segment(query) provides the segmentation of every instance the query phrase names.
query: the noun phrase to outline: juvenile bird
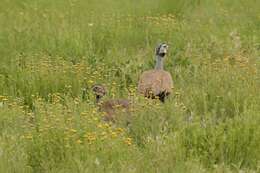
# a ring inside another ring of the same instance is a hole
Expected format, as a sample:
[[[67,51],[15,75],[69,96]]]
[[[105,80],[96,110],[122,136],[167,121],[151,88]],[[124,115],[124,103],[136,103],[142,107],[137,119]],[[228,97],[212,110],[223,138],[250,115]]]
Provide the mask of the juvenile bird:
[[[121,110],[122,111],[124,110],[128,112],[131,104],[129,100],[125,99],[111,99],[104,101],[102,101],[102,97],[104,97],[105,96],[107,92],[105,87],[103,85],[95,84],[92,88],[93,91],[96,97],[96,103],[98,104],[100,111],[105,113],[104,120],[107,121],[115,121],[115,116],[117,112]]]

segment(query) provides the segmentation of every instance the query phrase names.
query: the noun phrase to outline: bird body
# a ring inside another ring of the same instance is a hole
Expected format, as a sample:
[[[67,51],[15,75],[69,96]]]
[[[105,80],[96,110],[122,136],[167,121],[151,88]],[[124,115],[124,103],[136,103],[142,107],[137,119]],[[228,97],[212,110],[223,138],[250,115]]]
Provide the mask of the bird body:
[[[115,118],[115,114],[119,111],[129,111],[130,103],[130,101],[126,99],[110,99],[112,100],[107,100],[103,102],[100,103],[100,111],[105,113],[104,120],[107,121],[114,121],[116,117]]]
[[[159,45],[156,49],[156,62],[155,69],[146,71],[141,74],[138,85],[138,92],[148,98],[152,98],[159,97],[159,99],[163,102],[165,101],[165,97],[166,97],[172,92],[173,84],[171,74],[163,69],[163,61],[165,56],[167,52],[168,46],[164,43]]]
[[[162,70],[147,70],[149,71],[145,71],[140,77],[138,88],[138,92],[142,94],[147,97],[151,97],[150,93],[151,94],[155,96],[159,96],[161,93],[165,93],[167,95],[171,93],[173,85],[171,74],[169,72]]]

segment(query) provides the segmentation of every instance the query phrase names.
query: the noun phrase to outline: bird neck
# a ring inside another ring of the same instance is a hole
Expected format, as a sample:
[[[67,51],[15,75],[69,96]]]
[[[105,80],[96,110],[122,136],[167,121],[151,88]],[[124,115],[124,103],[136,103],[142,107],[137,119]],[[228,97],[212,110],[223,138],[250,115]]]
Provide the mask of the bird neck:
[[[156,57],[156,62],[155,69],[158,70],[163,70],[163,57],[159,56],[158,54]]]
[[[101,100],[102,96],[98,95],[96,95],[96,104],[99,104]]]

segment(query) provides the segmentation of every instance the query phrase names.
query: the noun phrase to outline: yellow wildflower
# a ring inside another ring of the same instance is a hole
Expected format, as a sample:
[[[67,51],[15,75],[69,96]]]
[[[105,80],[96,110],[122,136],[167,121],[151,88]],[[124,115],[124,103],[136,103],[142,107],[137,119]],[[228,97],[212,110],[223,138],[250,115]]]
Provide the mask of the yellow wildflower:
[[[69,131],[73,133],[76,133],[78,131],[74,129],[70,129]]]
[[[104,126],[105,128],[109,128],[111,126],[107,123],[105,123]]]
[[[111,136],[112,138],[116,138],[117,137],[117,133],[115,132],[111,132]]]
[[[93,84],[95,82],[93,80],[89,80],[88,82],[89,84]]]
[[[117,128],[116,130],[118,134],[124,132],[124,129],[122,128]]]
[[[82,111],[81,116],[86,116],[87,114],[87,112],[83,112]]]
[[[124,141],[124,143],[130,146],[131,144],[132,146],[132,139],[128,137],[128,139],[127,137]]]
[[[100,122],[99,124],[97,124],[98,129],[99,128],[103,128],[103,126]]]
[[[81,144],[82,142],[79,138],[76,142],[77,144]]]
[[[85,135],[84,136],[90,143],[96,140],[96,134],[94,133],[89,132]]]

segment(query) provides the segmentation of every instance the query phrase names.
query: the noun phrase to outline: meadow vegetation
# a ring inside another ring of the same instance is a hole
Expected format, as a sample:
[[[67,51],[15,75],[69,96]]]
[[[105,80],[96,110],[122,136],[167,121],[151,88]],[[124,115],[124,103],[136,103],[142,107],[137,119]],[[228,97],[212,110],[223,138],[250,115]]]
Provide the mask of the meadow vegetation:
[[[93,0],[36,0],[1,0],[0,5],[0,172],[54,172],[187,172],[191,173],[204,172],[260,172],[260,22],[260,0],[188,0],[184,1],[174,0],[126,0],[122,1],[110,0],[97,1]],[[165,104],[138,96],[136,89],[138,78],[142,71],[153,68],[154,62],[154,47],[161,42],[166,42],[170,45],[169,54],[166,59],[165,67],[172,75],[174,83],[174,91]],[[125,112],[119,113],[117,123],[102,122],[103,113],[99,112],[90,87],[95,83],[105,84],[109,91],[107,98],[130,98],[135,105],[131,111],[130,124],[126,123]]]

